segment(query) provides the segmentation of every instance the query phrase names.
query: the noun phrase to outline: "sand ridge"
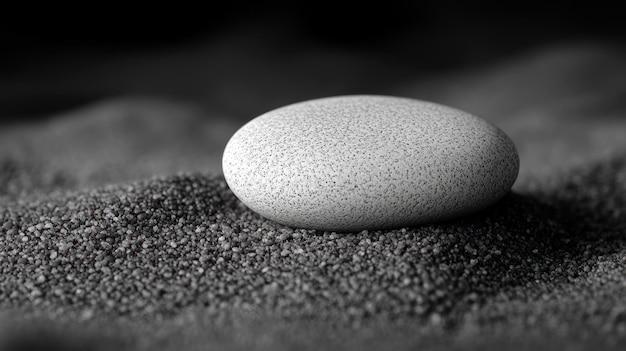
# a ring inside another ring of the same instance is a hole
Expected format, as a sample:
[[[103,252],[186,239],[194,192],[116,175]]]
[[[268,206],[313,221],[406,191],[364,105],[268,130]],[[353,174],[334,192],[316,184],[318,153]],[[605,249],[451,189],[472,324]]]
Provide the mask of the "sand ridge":
[[[174,319],[190,311],[209,320],[255,320],[245,315],[292,321],[293,325],[322,324],[343,328],[364,325],[389,325],[412,326],[419,334],[441,329],[453,335],[470,330],[474,334],[512,325],[518,333],[539,328],[574,334],[583,326],[592,334],[622,335],[625,331],[620,297],[626,292],[623,282],[626,245],[622,232],[626,223],[626,163],[620,158],[565,180],[558,192],[536,196],[511,193],[502,201],[479,214],[448,223],[395,230],[352,233],[320,232],[287,228],[264,219],[242,206],[219,177],[200,174],[183,174],[44,197],[27,203],[0,207],[3,279],[0,283],[2,309],[28,311],[21,318],[47,318],[88,323],[117,323]],[[126,331],[130,340],[149,338]],[[418,341],[409,338],[405,348]]]

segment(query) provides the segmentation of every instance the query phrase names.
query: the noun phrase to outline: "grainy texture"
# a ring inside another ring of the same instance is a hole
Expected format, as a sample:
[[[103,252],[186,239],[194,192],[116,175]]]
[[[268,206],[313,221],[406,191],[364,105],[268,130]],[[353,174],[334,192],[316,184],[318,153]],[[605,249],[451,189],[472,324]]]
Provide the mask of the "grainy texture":
[[[241,205],[226,186],[214,161],[219,159],[226,136],[238,127],[210,112],[162,102],[127,100],[99,104],[50,121],[0,128],[0,350],[50,349],[73,350],[185,350],[208,349],[247,350],[336,349],[340,350],[411,349],[491,350],[618,349],[626,348],[626,160],[624,106],[603,98],[624,92],[617,86],[600,86],[604,94],[586,106],[567,107],[582,94],[569,92],[560,100],[555,92],[549,105],[529,97],[533,111],[524,113],[512,106],[499,106],[500,123],[521,149],[523,175],[513,192],[480,213],[453,221],[394,230],[342,233],[291,229],[264,219]],[[531,61],[520,73],[505,65],[495,74],[471,82],[480,86],[490,77],[499,92],[515,87],[520,76],[546,74]],[[463,108],[452,92],[459,81],[451,78],[437,100]],[[626,72],[623,63],[613,64],[612,77]],[[585,58],[585,66],[607,67],[594,58]],[[573,156],[563,145],[574,145],[582,151]],[[473,97],[484,102],[491,91],[484,92]],[[543,63],[554,55],[549,52],[536,60]]]
[[[352,231],[395,228],[451,219],[481,210],[497,201],[509,191],[517,176],[519,168],[519,157],[513,143],[501,130],[485,121],[462,111],[445,106],[413,99],[385,96],[355,95],[318,99],[297,103],[268,112],[248,123],[231,138],[224,152],[223,167],[225,178],[233,192],[249,207],[265,217],[290,226],[322,230]]]
[[[150,326],[174,341],[183,337],[215,343],[213,334],[243,328],[253,340],[272,324],[271,331],[288,333],[287,344],[271,338],[267,348],[310,342],[311,347],[343,345],[342,333],[362,332],[376,325],[375,332],[397,333],[394,326],[413,329],[403,341],[392,339],[403,347],[419,345],[441,332],[459,342],[496,329],[495,337],[508,336],[507,327],[517,332],[564,333],[571,338],[583,329],[593,336],[622,338],[626,335],[625,277],[626,162],[612,159],[606,164],[579,173],[552,193],[539,196],[511,194],[494,206],[478,214],[455,222],[389,231],[366,231],[350,234],[291,229],[263,219],[240,204],[219,177],[199,175],[180,175],[57,195],[2,207],[0,211],[2,242],[2,280],[0,284],[2,310],[19,312],[19,319],[42,318],[89,325],[105,324],[121,333],[113,340],[128,342],[129,348],[140,347],[139,340],[152,350],[159,339],[140,331]],[[236,338],[218,341],[234,347],[245,347],[250,340]],[[326,339],[326,327],[339,333],[338,340]],[[140,327],[123,330],[124,323],[139,323]],[[324,328],[300,330],[310,324]],[[158,321],[180,321],[171,325]]]

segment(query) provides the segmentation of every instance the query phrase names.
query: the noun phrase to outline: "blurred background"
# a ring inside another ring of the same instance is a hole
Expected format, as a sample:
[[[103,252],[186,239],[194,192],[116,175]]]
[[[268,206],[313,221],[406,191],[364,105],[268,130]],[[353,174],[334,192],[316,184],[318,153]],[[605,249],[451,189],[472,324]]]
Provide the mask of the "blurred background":
[[[268,3],[235,1],[197,5],[169,4],[137,8],[130,5],[98,2],[83,6],[63,7],[57,4],[16,9],[5,7],[0,15],[0,174],[4,174],[0,194],[13,194],[12,189],[51,189],[108,183],[182,171],[221,172],[221,153],[228,139],[243,123],[271,109],[303,100],[342,94],[389,94],[433,101],[460,108],[493,122],[511,136],[519,149],[522,163],[517,190],[531,188],[530,180],[626,149],[626,28],[619,8],[597,2],[562,6],[528,2],[507,2],[502,5],[437,1],[346,3],[326,1],[272,2]]]
[[[105,98],[134,95],[170,98],[195,102],[243,119],[291,102],[322,96],[357,93],[396,93],[396,88],[407,83],[477,66],[484,67],[528,51],[557,43],[580,41],[623,43],[626,36],[619,9],[588,3],[568,6],[514,2],[503,5],[441,1],[346,3],[327,1],[303,1],[296,4],[276,2],[223,2],[194,7],[166,5],[136,8],[108,3],[96,3],[88,7],[5,9],[1,26],[2,55],[0,61],[0,118],[5,121],[45,116]]]

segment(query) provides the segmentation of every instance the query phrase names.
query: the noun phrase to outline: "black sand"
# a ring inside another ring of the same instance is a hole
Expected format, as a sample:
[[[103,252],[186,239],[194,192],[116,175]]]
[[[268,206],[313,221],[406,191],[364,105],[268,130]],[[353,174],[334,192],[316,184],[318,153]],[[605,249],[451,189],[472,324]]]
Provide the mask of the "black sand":
[[[521,152],[523,172],[512,192],[490,209],[454,221],[398,230],[339,233],[287,228],[257,216],[236,200],[219,175],[219,148],[239,124],[205,109],[148,100],[124,100],[108,102],[31,125],[12,125],[0,131],[0,349],[129,350],[255,349],[266,350],[311,349],[546,349],[624,349],[626,342],[626,151],[618,130],[624,126],[624,105],[603,97],[623,94],[623,87],[609,84],[591,100],[576,100],[587,91],[571,89],[546,101],[518,92],[518,98],[530,100],[530,113],[503,96],[472,111],[494,121],[513,137]],[[495,71],[447,79],[450,87],[460,84],[484,86],[488,76],[495,90],[514,89],[529,71],[537,76],[564,57],[579,58],[567,51],[539,55],[522,70],[512,62]],[[464,99],[455,100],[454,89],[445,90],[446,81],[428,83],[441,91],[433,100],[463,108]],[[552,74],[568,74],[600,60],[594,55]],[[420,97],[422,83],[398,88],[399,95]],[[475,94],[468,106],[492,94],[469,89]],[[624,75],[625,67],[617,63],[608,75]],[[612,54],[600,52],[601,62],[614,62]],[[539,116],[545,119],[540,127],[533,125]],[[587,102],[572,108],[572,100]]]

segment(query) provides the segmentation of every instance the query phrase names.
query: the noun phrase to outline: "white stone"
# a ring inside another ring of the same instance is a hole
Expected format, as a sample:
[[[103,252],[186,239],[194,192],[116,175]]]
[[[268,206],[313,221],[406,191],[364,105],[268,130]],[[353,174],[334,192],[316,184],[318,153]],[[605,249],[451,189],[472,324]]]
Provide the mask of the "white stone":
[[[225,178],[232,191],[244,204],[264,217],[289,226],[322,230],[349,231],[403,227],[450,219],[476,212],[498,201],[509,191],[518,174],[519,158],[514,144],[501,130],[484,120],[462,111],[441,105],[412,99],[384,96],[357,95],[326,98],[297,103],[268,112],[252,120],[236,132],[226,146],[223,157],[223,170]]]

